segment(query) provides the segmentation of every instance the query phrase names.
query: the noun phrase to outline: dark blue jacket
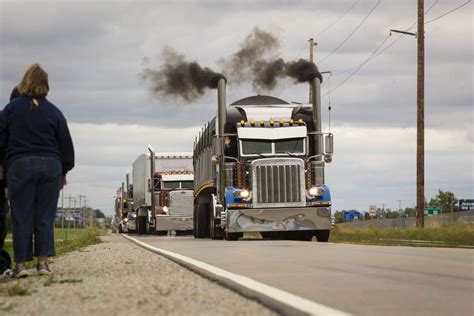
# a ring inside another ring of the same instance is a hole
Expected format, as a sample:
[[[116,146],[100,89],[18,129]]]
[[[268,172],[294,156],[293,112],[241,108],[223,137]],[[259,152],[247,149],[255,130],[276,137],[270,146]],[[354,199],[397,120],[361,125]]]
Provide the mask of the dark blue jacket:
[[[22,96],[11,101],[0,114],[0,163],[3,163],[7,168],[16,158],[27,156],[46,156],[55,157],[61,161],[64,175],[74,167],[74,150],[66,119],[58,108],[51,103],[45,98],[35,99],[39,102],[38,106],[33,102],[33,98]]]

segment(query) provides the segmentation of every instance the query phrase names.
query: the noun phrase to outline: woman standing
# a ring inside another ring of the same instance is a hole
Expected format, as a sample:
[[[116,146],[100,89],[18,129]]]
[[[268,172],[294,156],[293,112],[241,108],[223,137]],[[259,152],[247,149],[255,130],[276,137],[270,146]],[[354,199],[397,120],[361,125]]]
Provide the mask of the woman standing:
[[[48,75],[38,64],[34,64],[27,69],[21,82],[18,86],[18,90],[21,96],[10,102],[4,109],[0,117],[0,160],[6,168],[10,205],[12,214],[14,257],[16,263],[13,272],[15,277],[24,277],[29,276],[24,263],[33,259],[33,253],[37,260],[37,270],[40,275],[47,275],[50,271],[47,258],[55,254],[54,243],[54,225],[60,188],[66,184],[66,173],[74,167],[74,149],[66,120],[59,109],[46,99],[49,90]]]

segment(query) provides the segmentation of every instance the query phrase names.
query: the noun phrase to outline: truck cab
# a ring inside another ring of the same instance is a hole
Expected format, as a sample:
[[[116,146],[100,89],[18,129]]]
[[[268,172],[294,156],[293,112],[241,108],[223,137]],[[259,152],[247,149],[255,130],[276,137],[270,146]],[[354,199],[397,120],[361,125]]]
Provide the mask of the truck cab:
[[[300,104],[290,103],[276,97],[258,95],[241,99],[227,106],[225,102],[225,79],[220,80],[218,84],[218,112],[215,119],[208,123],[195,141],[194,151],[195,189],[195,237],[234,240],[239,238],[246,232],[259,232],[263,238],[282,239],[311,240],[315,235],[318,241],[328,241],[330,228],[331,198],[329,187],[325,184],[324,173],[325,164],[332,162],[333,150],[333,134],[321,132],[321,122],[319,96],[321,78],[317,76],[311,82],[314,97],[312,104]]]

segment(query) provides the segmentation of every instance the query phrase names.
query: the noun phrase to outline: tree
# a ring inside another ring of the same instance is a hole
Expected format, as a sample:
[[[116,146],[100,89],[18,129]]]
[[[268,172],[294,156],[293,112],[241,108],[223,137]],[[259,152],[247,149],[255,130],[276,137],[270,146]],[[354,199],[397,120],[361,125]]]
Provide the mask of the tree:
[[[438,190],[438,194],[427,203],[427,207],[433,207],[437,206],[442,208],[442,213],[446,213],[459,211],[458,205],[457,207],[458,200],[454,195],[454,193],[447,191]]]
[[[100,210],[98,209],[96,209],[93,211],[96,218],[105,218],[105,214]]]
[[[343,211],[336,211],[334,215],[335,219],[335,222],[338,223],[342,223],[343,221]]]
[[[371,218],[370,213],[366,212],[365,212],[363,217],[365,221],[366,220],[370,220]]]

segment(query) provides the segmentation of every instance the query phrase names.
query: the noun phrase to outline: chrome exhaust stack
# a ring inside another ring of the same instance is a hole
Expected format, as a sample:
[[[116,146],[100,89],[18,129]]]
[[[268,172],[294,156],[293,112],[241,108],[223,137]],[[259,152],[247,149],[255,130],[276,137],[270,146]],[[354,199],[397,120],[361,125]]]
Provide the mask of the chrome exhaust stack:
[[[323,147],[323,141],[321,110],[321,75],[318,71],[317,73],[312,79],[310,83],[312,92],[313,123],[314,129],[313,131],[314,135],[315,161],[316,165],[315,184],[320,185],[324,184],[324,167],[323,154],[324,156]]]
[[[225,192],[224,166],[225,160],[225,150],[224,141],[225,127],[227,115],[226,92],[226,80],[223,76],[217,81],[218,101],[218,109],[216,119],[216,137],[217,143],[215,156],[213,158],[213,162],[217,167],[218,176],[217,177],[217,193],[218,203],[222,203]]]
[[[154,188],[155,182],[154,184],[155,164],[155,152],[154,148],[150,145],[148,145],[148,150],[150,154],[150,186],[151,202],[150,200],[151,206],[151,221],[150,225],[154,228],[156,227],[156,209],[154,192]]]

